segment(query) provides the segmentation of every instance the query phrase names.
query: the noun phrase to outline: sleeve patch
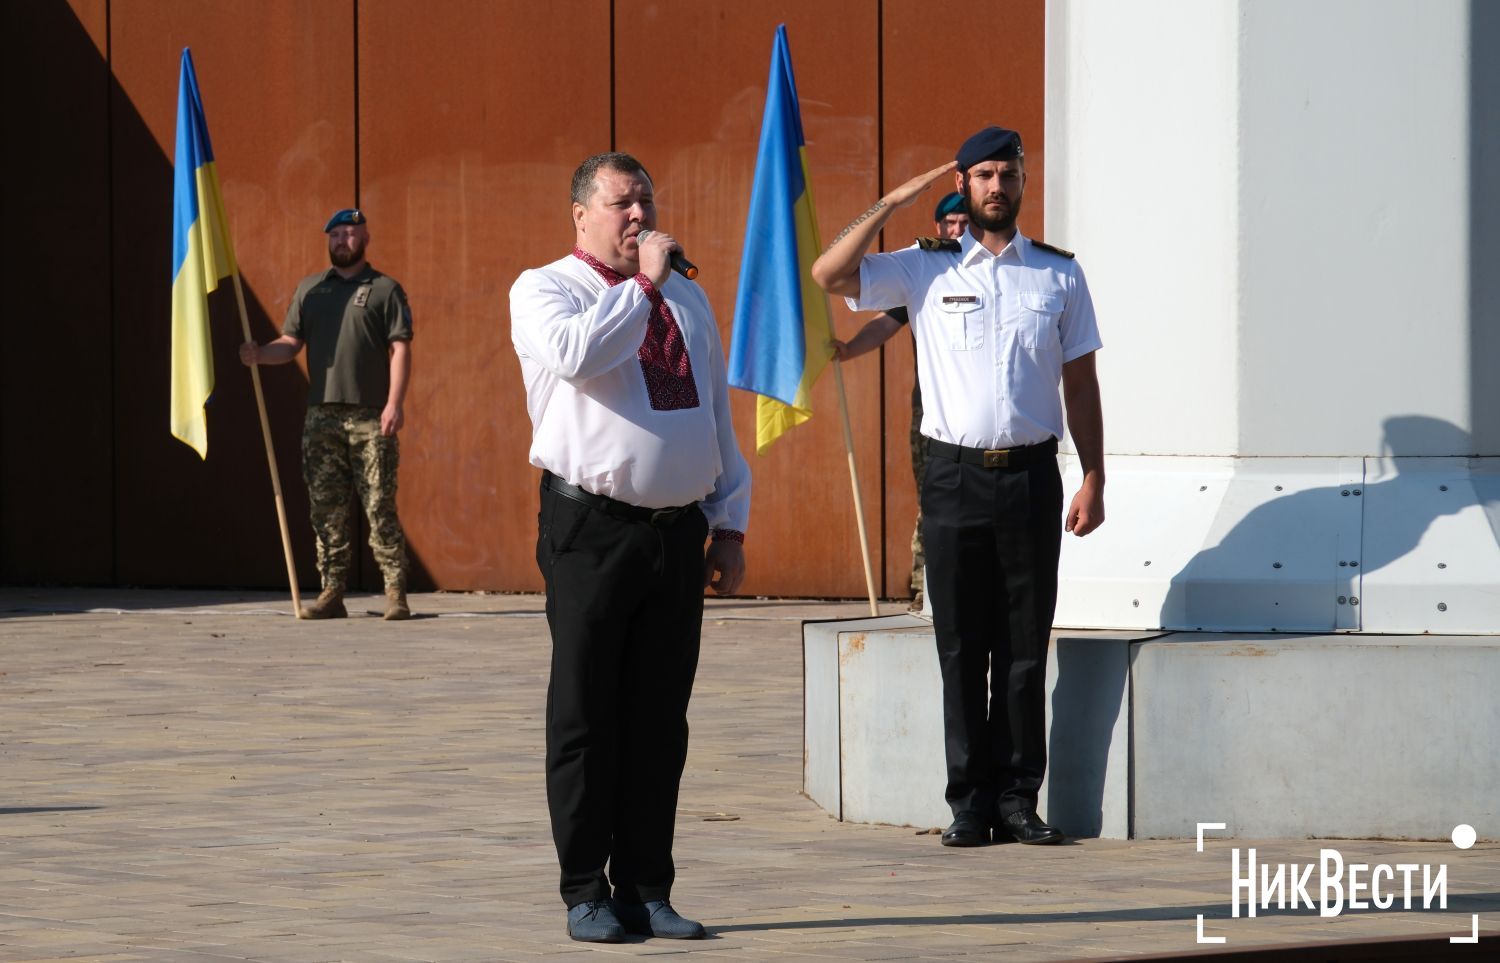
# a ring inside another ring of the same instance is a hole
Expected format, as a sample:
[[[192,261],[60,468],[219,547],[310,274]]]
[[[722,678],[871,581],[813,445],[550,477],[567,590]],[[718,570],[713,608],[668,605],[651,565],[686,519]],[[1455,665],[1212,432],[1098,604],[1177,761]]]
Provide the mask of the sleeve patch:
[[[916,237],[916,244],[922,251],[936,251],[959,252],[961,248],[961,244],[957,239],[928,237]]]

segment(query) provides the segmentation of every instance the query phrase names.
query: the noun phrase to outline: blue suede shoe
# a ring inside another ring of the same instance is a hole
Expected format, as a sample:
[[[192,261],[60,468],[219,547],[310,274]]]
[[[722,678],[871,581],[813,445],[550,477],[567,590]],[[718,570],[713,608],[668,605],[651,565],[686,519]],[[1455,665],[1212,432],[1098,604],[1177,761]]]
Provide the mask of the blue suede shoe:
[[[609,900],[592,900],[569,907],[567,914],[567,933],[575,941],[602,943],[618,943],[624,941],[625,931]]]
[[[632,934],[672,939],[703,939],[707,934],[701,923],[686,919],[679,915],[666,900],[652,900],[639,904],[616,904],[617,915],[627,931]]]

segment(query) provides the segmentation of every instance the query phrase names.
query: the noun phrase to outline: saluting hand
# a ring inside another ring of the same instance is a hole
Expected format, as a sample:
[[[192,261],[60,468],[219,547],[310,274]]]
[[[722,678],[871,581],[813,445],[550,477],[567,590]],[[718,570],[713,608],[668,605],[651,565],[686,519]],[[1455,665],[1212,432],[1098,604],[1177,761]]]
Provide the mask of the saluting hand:
[[[885,198],[887,204],[893,207],[908,206],[942,176],[956,169],[957,161],[950,161],[945,164],[912,178],[887,194]]]
[[[829,294],[854,298],[860,295],[859,272],[862,258],[881,227],[896,209],[909,205],[938,179],[957,167],[955,160],[909,180],[888,193],[841,231],[811,266],[812,279]]]

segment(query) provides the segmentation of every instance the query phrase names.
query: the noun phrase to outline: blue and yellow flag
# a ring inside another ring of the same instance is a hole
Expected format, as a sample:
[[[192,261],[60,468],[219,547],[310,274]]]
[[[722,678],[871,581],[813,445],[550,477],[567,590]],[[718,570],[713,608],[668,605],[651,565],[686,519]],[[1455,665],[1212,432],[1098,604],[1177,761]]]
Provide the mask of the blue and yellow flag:
[[[214,378],[207,295],[218,287],[219,279],[236,274],[237,266],[228,229],[208,131],[189,49],[182,52],[174,170],[174,200],[172,290],[171,399],[170,427],[172,434],[206,458],[207,438],[205,406],[213,392]]]
[[[757,452],[761,453],[788,429],[811,418],[811,388],[833,354],[828,344],[833,333],[826,295],[811,279],[810,268],[820,252],[798,101],[785,27],[777,27],[745,240],[728,367],[730,385],[757,393]]]

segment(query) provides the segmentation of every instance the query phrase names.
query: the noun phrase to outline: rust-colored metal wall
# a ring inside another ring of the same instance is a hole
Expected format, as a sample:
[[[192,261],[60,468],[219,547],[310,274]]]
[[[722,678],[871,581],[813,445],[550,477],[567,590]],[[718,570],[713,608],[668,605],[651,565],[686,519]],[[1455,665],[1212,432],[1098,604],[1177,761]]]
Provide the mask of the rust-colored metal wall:
[[[0,580],[97,583],[113,581],[108,205],[109,88],[105,0],[34,4],[8,0],[0,8],[0,37],[4,37],[3,80],[8,147],[3,153],[0,253],[7,303],[6,346],[0,357]]]
[[[318,0],[266,0],[252,4],[206,4],[166,0],[113,0],[111,22],[111,67],[116,81],[111,140],[114,292],[117,581],[128,584],[285,584],[285,572],[249,375],[235,357],[242,334],[231,289],[224,285],[212,302],[216,387],[209,410],[209,458],[204,462],[167,432],[172,170],[180,51],[192,47],[230,224],[242,268],[252,329],[259,341],[274,336],[296,280],[327,262],[321,222],[353,195],[353,3]],[[306,377],[290,366],[267,372],[264,380],[281,474],[304,580],[314,570],[298,450]]]
[[[521,270],[563,256],[572,246],[568,191],[572,171],[583,157],[610,146],[610,3],[600,0],[551,5],[522,0],[466,0],[434,4],[418,0],[363,0],[360,5],[360,202],[371,219],[371,261],[402,281],[412,302],[414,375],[407,405],[398,503],[416,572],[414,582],[456,589],[541,589],[534,553],[538,472],[528,464],[530,433],[521,378],[509,331],[508,289]]]
[[[656,176],[663,227],[679,235],[698,264],[727,348],[774,27],[788,23],[821,232],[828,239],[887,188],[950,157],[961,138],[985,122],[1005,122],[1026,134],[1030,180],[1023,230],[1040,233],[1043,0],[920,3],[914,0],[815,0],[748,5],[719,0],[578,0],[550,5],[521,0],[275,0],[239,5],[172,0],[74,0],[5,6],[8,113],[28,121],[65,159],[11,152],[6,185],[38,183],[37,201],[7,187],[5,275],[29,319],[6,361],[0,403],[0,578],[10,581],[276,586],[285,578],[248,374],[234,359],[240,330],[231,296],[214,296],[216,395],[210,410],[210,457],[205,465],[166,432],[171,178],[178,55],[193,48],[257,339],[274,337],[297,279],[327,264],[321,224],[331,210],[357,202],[371,216],[371,261],[405,284],[417,321],[399,500],[419,588],[531,590],[541,587],[533,559],[537,472],[528,465],[529,425],[509,334],[508,289],[517,274],[569,250],[568,177],[584,155],[614,147],[639,155]],[[737,430],[755,476],[747,593],[858,596],[865,592],[832,376],[815,388],[815,418],[755,457],[753,397],[733,391]],[[844,368],[878,591],[905,595],[914,500],[908,453],[910,338]],[[298,447],[307,380],[302,366],[263,370],[302,584],[316,583]],[[888,249],[931,230],[929,203],[898,213],[884,235]],[[997,36],[995,62],[975,66],[973,37]],[[834,304],[836,327],[847,336],[865,320]],[[29,97],[43,83],[54,92],[44,106]]]

